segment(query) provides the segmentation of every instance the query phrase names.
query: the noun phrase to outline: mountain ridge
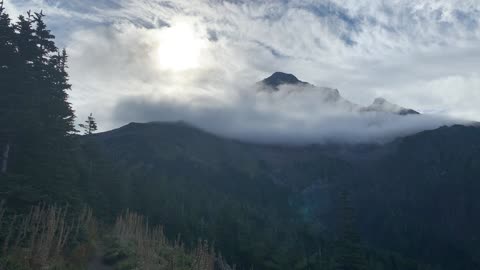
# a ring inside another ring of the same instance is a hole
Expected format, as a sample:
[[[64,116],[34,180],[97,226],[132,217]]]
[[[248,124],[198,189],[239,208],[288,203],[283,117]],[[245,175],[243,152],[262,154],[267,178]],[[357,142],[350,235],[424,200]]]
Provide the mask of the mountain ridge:
[[[317,91],[323,94],[322,101],[327,104],[333,105],[339,107],[344,107],[348,111],[354,111],[362,113],[368,112],[381,113],[390,113],[403,116],[410,115],[421,115],[418,111],[391,103],[384,98],[379,97],[375,98],[371,105],[365,106],[356,104],[342,97],[338,89],[326,87],[319,87],[309,83],[300,80],[294,75],[290,73],[286,73],[277,71],[268,77],[258,82],[257,83],[257,90],[262,92],[277,93],[282,90],[282,87],[288,87],[289,93],[298,93],[299,91],[304,89]]]
[[[470,239],[480,239],[480,235],[476,229],[480,224],[480,201],[476,195],[480,192],[480,182],[475,180],[480,174],[480,127],[457,125],[434,129],[399,138],[384,145],[312,145],[292,146],[251,144],[217,136],[181,122],[169,123],[154,122],[150,123],[132,123],[114,131],[92,135],[85,138],[97,142],[106,156],[117,164],[119,170],[126,170],[128,175],[148,175],[148,181],[136,183],[148,191],[156,182],[167,177],[214,188],[226,196],[246,196],[261,187],[262,192],[271,192],[272,187],[291,191],[275,199],[282,201],[280,205],[289,205],[307,220],[311,220],[328,231],[334,229],[335,197],[342,189],[351,190],[353,202],[358,212],[358,223],[367,243],[374,246],[400,252],[416,259],[441,263],[450,266],[444,269],[475,269],[475,248],[480,242]],[[453,252],[463,258],[464,265],[456,265],[457,261],[447,256]],[[136,194],[146,201],[151,195]],[[452,229],[461,226],[468,234]],[[416,245],[418,238],[429,244]],[[418,227],[419,222],[430,229],[424,230]],[[436,222],[440,218],[449,224]]]
[[[260,83],[273,88],[273,89],[279,91],[278,86],[286,84],[295,85],[308,85],[309,83],[301,81],[294,75],[289,73],[280,72],[276,71],[278,72],[275,72],[270,76],[262,80]]]

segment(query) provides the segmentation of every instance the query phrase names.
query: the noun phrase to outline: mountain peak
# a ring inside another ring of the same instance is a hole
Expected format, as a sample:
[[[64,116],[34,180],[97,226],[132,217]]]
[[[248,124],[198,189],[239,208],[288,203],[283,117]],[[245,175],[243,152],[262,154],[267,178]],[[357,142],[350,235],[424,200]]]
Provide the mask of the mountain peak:
[[[390,103],[384,98],[380,97],[377,98],[376,97],[372,104],[373,105],[382,105]]]
[[[337,88],[336,89],[325,87],[316,87],[316,86],[300,80],[295,76],[293,74],[281,72],[274,72],[272,75],[257,83],[258,91],[275,92],[280,91],[279,87],[283,85],[288,85],[295,86],[291,89],[287,89],[287,93],[302,93],[302,90],[317,90],[319,101],[321,101],[325,104],[334,104],[345,107],[347,111],[371,112],[390,113],[400,115],[418,115],[420,113],[412,109],[406,108],[390,102],[382,97],[375,98],[372,104],[366,107],[355,104],[343,98]]]
[[[307,84],[306,82],[300,81],[297,77],[292,74],[280,72],[276,72],[267,78],[261,81],[264,85],[271,87],[278,90],[278,86],[286,84]]]
[[[395,104],[391,103],[384,98],[380,97],[379,97],[374,100],[372,104],[364,109],[364,111],[385,112],[393,113],[401,115],[411,115],[420,114],[420,113],[412,109],[405,108]]]

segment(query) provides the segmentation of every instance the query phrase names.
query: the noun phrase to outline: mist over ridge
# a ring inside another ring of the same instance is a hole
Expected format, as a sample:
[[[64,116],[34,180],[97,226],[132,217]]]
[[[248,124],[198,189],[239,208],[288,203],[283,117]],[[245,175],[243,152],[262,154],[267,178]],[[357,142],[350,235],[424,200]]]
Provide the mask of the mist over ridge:
[[[175,99],[153,99],[149,97],[138,97],[121,100],[115,108],[114,114],[119,122],[160,122],[183,121],[209,132],[228,137],[250,142],[274,144],[359,143],[385,143],[399,137],[413,134],[422,131],[455,124],[468,124],[468,121],[429,114],[422,114],[414,110],[394,104],[381,97],[377,98],[369,105],[364,106],[352,102],[343,97],[338,89],[316,86],[298,79],[292,74],[276,72],[269,77],[255,84],[241,85],[226,85],[221,87],[231,87],[236,89],[227,92],[234,94],[222,99],[212,96],[201,95],[197,97],[191,97],[187,100]]]

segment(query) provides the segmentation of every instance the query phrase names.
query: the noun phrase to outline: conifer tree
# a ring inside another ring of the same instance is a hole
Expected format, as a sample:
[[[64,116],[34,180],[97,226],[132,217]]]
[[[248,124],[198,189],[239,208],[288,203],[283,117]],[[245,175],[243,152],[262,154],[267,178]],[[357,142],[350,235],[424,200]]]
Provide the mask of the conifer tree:
[[[43,13],[34,13],[28,12],[26,16],[19,16],[18,21],[12,24],[2,5],[0,5],[0,85],[1,92],[0,99],[0,141],[2,149],[2,172],[12,170],[23,174],[27,173],[40,179],[40,174],[46,177],[65,175],[58,171],[64,169],[71,146],[74,130],[74,113],[68,100],[67,92],[70,88],[66,66],[67,56],[65,51],[59,52],[54,42],[54,37],[46,27]]]
[[[15,75],[19,72],[15,70],[18,65],[18,55],[16,49],[15,42],[16,40],[15,31],[11,23],[11,19],[5,11],[3,4],[3,1],[0,1],[0,90],[0,129],[1,169],[1,173],[7,173],[12,142],[15,137],[15,128],[16,122],[14,117],[16,113],[16,103],[19,99],[19,97],[15,90],[17,88]]]
[[[85,124],[81,124],[77,126],[80,126],[83,130],[83,134],[86,135],[90,135],[97,131],[97,123],[94,118],[92,113],[90,113],[90,114],[85,121]]]
[[[84,131],[84,135],[90,135],[94,133],[97,129],[97,125],[92,113],[90,113],[90,114],[85,122],[85,124],[79,124],[79,125]]]
[[[355,226],[354,211],[350,199],[349,193],[346,191],[342,191],[340,195],[340,202],[338,232],[339,234],[336,247],[335,264],[336,270],[367,270],[367,265],[360,243],[360,238]]]

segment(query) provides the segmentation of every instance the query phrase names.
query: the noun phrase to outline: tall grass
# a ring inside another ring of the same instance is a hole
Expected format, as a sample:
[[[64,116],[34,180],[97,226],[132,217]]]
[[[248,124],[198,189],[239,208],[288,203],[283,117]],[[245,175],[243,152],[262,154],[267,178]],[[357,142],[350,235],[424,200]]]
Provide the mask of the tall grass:
[[[93,249],[91,242],[97,239],[97,224],[89,208],[74,212],[67,207],[49,206],[42,204],[31,208],[29,213],[25,215],[6,215],[5,203],[0,202],[0,233],[0,270],[7,269],[40,269],[44,270],[65,269],[82,269],[79,265],[85,265],[90,256],[89,251]],[[234,270],[235,268],[227,264],[208,242],[199,240],[197,246],[192,250],[187,250],[178,238],[172,242],[167,239],[161,226],[151,226],[146,218],[128,210],[117,218],[108,241],[109,246],[106,253],[105,259],[122,269],[161,270]]]
[[[13,215],[7,220],[4,214],[5,210],[3,202],[0,206],[0,224],[6,225],[6,232],[3,238],[1,254],[3,264],[14,264],[20,268],[31,269],[51,269],[58,268],[63,263],[68,250],[72,248],[72,244],[80,238],[84,239],[90,237],[96,233],[96,223],[94,218],[90,209],[85,208],[76,216],[70,216],[68,207],[48,206],[44,204],[33,206],[28,214],[24,215]]]
[[[191,251],[187,251],[184,246],[178,239],[171,243],[165,237],[162,226],[150,226],[147,220],[142,216],[134,212],[126,211],[123,215],[119,216],[116,221],[113,232],[113,238],[116,243],[116,248],[123,250],[114,252],[116,255],[123,254],[120,258],[123,262],[125,269],[134,269],[151,270],[155,269],[182,270],[234,270],[221,257],[216,255],[212,246],[206,241],[199,241],[197,247]]]
[[[133,251],[138,263],[138,268],[147,270],[155,269],[160,262],[160,255],[166,245],[166,240],[163,233],[163,228],[159,226],[149,227],[148,222],[145,222],[143,217],[137,214],[128,211],[123,215],[118,217],[115,224],[114,231],[116,237],[122,246],[128,246],[132,245],[134,250]]]

